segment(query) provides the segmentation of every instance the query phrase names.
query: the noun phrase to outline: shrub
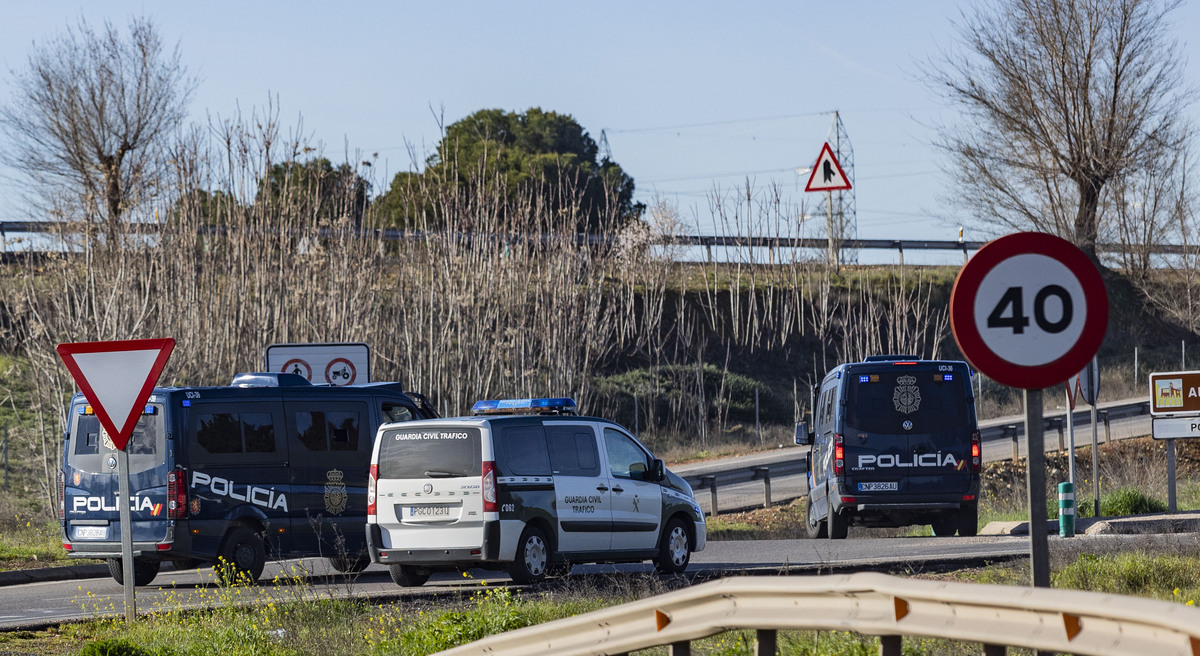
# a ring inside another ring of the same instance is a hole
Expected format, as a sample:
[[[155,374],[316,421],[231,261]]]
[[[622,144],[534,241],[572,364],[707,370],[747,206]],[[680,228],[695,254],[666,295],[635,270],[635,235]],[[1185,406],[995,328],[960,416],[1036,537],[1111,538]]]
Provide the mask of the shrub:
[[[1147,495],[1139,489],[1131,487],[1124,487],[1101,497],[1101,514],[1105,516],[1124,516],[1165,512],[1167,508],[1165,503],[1156,498]]]

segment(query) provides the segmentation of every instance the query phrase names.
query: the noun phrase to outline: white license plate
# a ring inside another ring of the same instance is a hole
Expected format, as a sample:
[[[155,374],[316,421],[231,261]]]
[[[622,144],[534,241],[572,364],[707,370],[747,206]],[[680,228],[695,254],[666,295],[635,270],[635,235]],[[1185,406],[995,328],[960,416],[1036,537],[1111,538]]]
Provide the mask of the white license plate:
[[[451,505],[419,505],[407,507],[407,517],[412,518],[438,518],[443,517],[448,518],[452,516]]]
[[[75,539],[103,539],[107,537],[107,526],[75,526],[74,531]]]
[[[858,484],[858,492],[891,491],[898,491],[898,482],[866,482]]]

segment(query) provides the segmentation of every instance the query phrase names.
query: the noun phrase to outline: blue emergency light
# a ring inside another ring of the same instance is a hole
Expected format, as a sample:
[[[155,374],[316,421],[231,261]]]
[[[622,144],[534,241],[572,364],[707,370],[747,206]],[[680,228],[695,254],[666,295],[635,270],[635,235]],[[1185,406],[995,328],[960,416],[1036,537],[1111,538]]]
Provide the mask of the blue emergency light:
[[[540,414],[576,414],[577,404],[573,399],[564,397],[556,398],[541,398],[486,400],[477,401],[472,408],[472,413],[476,415],[499,414],[517,414],[521,413]]]

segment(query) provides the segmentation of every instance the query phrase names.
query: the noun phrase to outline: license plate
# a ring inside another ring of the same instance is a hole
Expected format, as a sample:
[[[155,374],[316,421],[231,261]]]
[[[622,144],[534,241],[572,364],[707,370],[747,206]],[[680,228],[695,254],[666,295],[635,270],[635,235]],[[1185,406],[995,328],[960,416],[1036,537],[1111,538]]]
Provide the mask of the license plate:
[[[418,505],[416,506],[409,506],[407,516],[411,518],[426,518],[451,517],[451,506],[447,505]]]
[[[898,482],[866,482],[858,484],[858,491],[863,492],[886,491],[894,491],[898,490]]]
[[[74,531],[75,539],[102,539],[107,537],[107,526],[75,526]]]

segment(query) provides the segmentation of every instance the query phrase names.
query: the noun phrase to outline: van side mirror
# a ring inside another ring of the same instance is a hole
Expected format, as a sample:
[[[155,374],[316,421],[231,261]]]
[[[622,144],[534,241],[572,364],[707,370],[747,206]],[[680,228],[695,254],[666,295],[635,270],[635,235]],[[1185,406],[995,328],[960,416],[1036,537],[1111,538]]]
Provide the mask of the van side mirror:
[[[811,445],[813,442],[813,434],[809,427],[809,423],[806,421],[796,423],[795,428],[794,444],[798,446]]]
[[[654,481],[661,481],[666,478],[665,471],[665,463],[660,459],[654,459],[652,466],[652,475]]]

